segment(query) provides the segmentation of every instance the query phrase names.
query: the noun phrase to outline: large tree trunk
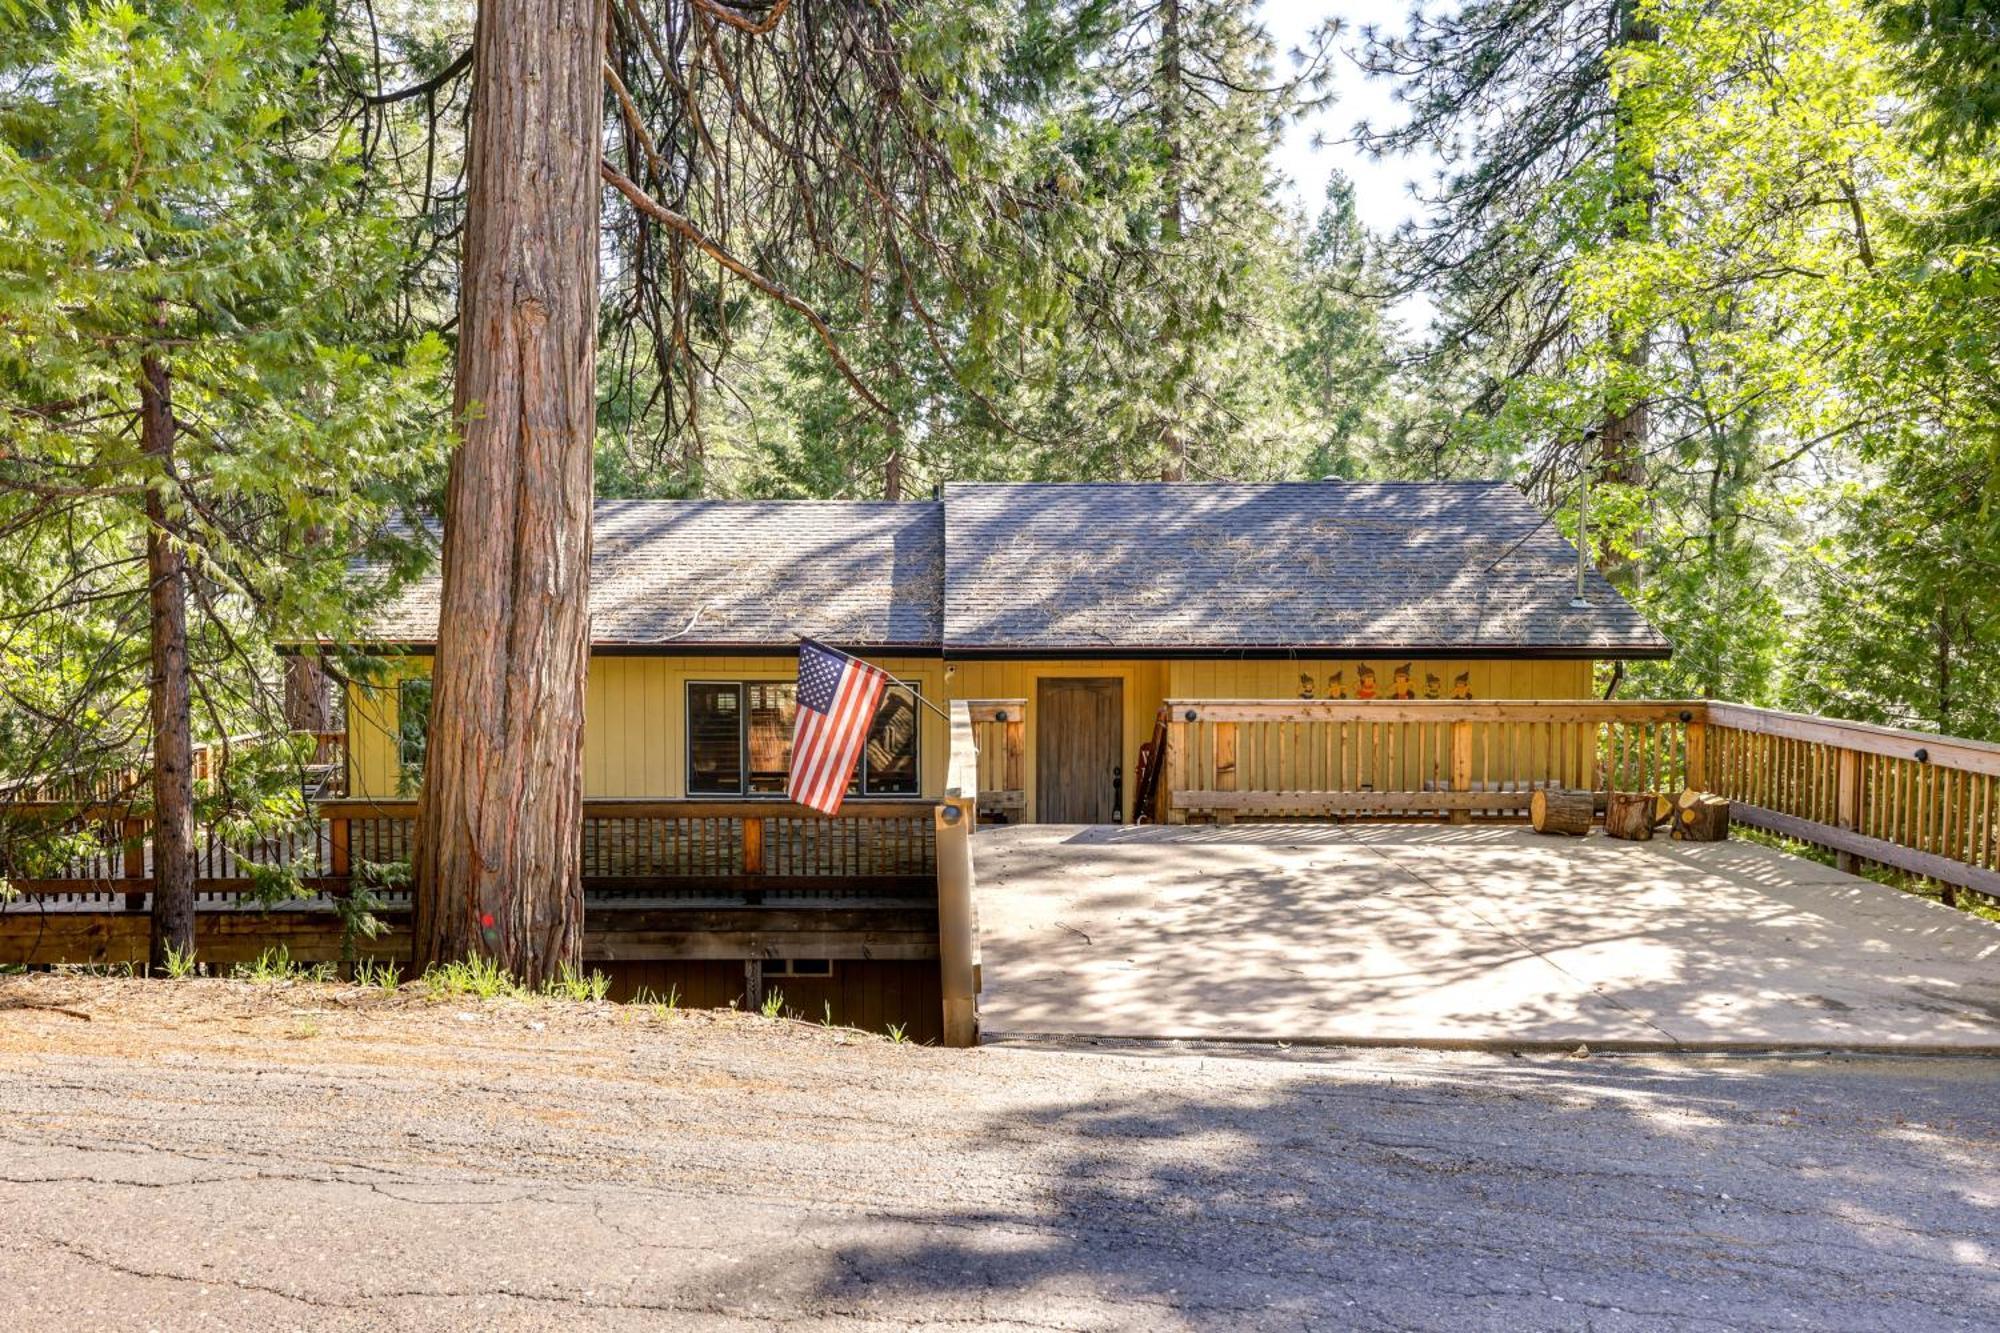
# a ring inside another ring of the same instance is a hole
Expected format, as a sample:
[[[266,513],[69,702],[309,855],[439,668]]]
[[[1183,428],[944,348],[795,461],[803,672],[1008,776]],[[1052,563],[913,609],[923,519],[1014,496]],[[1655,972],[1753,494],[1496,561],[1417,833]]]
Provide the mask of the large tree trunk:
[[[599,0],[482,0],[477,21],[455,411],[464,432],[453,460],[447,497],[441,603],[431,720],[416,833],[415,963],[490,955],[526,984],[536,984],[581,961],[582,901],[579,873],[594,419],[603,11]]]
[[[1180,0],[1162,0],[1159,11],[1161,57],[1157,98],[1160,134],[1166,150],[1166,181],[1161,220],[1162,238],[1168,248],[1180,244],[1185,221],[1183,120],[1185,87]],[[1188,470],[1188,442],[1177,413],[1180,390],[1178,386],[1164,404],[1165,418],[1161,441],[1165,449],[1160,478],[1164,481],[1186,481]],[[1186,357],[1177,312],[1170,307],[1163,337],[1173,358]]]
[[[195,854],[190,686],[187,660],[185,554],[175,535],[161,482],[149,487],[146,499],[150,637],[149,697],[153,737],[152,909],[150,922],[149,965],[156,971],[164,970],[169,950],[191,958],[195,945]],[[171,476],[175,439],[170,380],[164,365],[151,354],[141,359],[141,450]]]
[[[1633,144],[1629,109],[1622,101],[1614,108],[1613,129],[1615,236],[1619,239],[1643,239],[1650,234],[1657,190],[1652,164],[1640,158]],[[1608,414],[1601,427],[1599,475],[1605,481],[1640,487],[1648,485],[1649,401],[1643,396]],[[1617,44],[1620,48],[1658,41],[1658,25],[1640,16],[1638,0],[1619,0]],[[1636,378],[1644,379],[1650,362],[1650,330],[1626,330],[1617,337],[1615,353]],[[1637,583],[1639,571],[1636,562],[1617,553],[1610,546],[1608,541],[1599,554],[1599,563],[1611,580],[1627,588]]]
[[[333,714],[331,690],[323,656],[316,652],[302,650],[284,658],[284,715],[287,728],[294,731],[324,732],[332,729]]]

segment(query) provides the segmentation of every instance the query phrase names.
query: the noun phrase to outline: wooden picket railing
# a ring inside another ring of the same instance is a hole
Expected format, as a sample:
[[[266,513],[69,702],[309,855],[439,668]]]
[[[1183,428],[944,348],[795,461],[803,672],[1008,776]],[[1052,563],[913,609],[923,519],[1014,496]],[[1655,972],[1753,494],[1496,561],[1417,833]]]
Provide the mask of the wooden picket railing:
[[[1016,824],[1026,817],[1025,747],[1027,700],[1016,698],[966,701],[976,755],[978,814],[982,821]]]
[[[931,803],[908,800],[847,801],[834,819],[785,801],[590,800],[585,802],[581,852],[583,887],[597,898],[725,899],[750,902],[874,898],[929,900],[937,866]],[[375,868],[409,861],[416,814],[414,800],[342,800],[319,801],[303,825],[271,837],[230,845],[213,827],[197,829],[197,892],[205,898],[235,898],[257,889],[250,865],[301,866],[303,885],[327,896],[343,896],[358,884],[380,884]],[[0,874],[23,897],[61,900],[123,895],[128,906],[142,908],[151,889],[150,819],[128,807],[10,802],[3,810],[10,828],[70,832],[85,848],[53,865],[35,863],[0,839]],[[407,891],[376,888],[393,906]]]
[[[1168,822],[1344,818],[1521,819],[1536,787],[1615,791],[1674,791],[1689,786],[1729,798],[1736,822],[1832,851],[1847,869],[1870,863],[1935,881],[1949,901],[1961,888],[2000,900],[2000,745],[1707,701],[1394,701],[1172,700],[1163,706],[1169,742],[1160,807]]]
[[[81,767],[15,778],[0,777],[0,801],[10,805],[22,803],[112,803],[128,801],[143,794],[151,774],[143,765],[123,765],[110,769]],[[235,753],[286,734],[312,737],[313,750],[302,775],[312,797],[340,795],[347,790],[347,736],[343,730],[246,734],[196,744],[191,750],[193,778],[199,789],[214,783]]]
[[[2000,900],[2000,746],[1921,732],[1839,721],[1716,702],[1707,707],[1706,787],[1731,800],[1735,820],[1834,852],[1845,870],[1869,863],[1936,881],[1948,902],[1962,889]]]
[[[1538,786],[1653,791],[1686,783],[1690,748],[1699,749],[1702,709],[1700,703],[1628,701],[1400,701],[1170,700],[1163,707],[1169,742],[1160,807],[1169,823],[1205,818],[1448,817],[1461,823],[1476,815],[1520,817]]]

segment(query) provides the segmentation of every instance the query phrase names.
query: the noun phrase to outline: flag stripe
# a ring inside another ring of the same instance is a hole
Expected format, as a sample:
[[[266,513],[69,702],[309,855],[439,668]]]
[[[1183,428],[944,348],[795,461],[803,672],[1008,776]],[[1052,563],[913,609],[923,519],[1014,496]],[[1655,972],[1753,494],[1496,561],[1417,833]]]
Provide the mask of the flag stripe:
[[[837,813],[865,746],[889,678],[880,669],[809,642],[801,644],[794,741],[787,790],[792,800],[829,815]]]

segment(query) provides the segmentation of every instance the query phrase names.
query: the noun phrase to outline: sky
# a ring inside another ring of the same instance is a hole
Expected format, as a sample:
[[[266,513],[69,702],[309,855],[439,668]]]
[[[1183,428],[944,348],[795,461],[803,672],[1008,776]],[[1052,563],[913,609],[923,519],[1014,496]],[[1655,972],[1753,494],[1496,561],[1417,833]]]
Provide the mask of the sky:
[[[1374,159],[1348,141],[1357,122],[1365,120],[1375,129],[1396,125],[1405,118],[1388,81],[1368,78],[1347,53],[1358,44],[1363,23],[1399,28],[1405,21],[1406,5],[1359,0],[1266,0],[1258,11],[1277,44],[1281,69],[1289,68],[1289,51],[1305,45],[1314,29],[1329,16],[1344,20],[1331,86],[1335,98],[1325,109],[1286,128],[1277,156],[1277,166],[1289,180],[1296,200],[1310,218],[1321,208],[1327,181],[1335,170],[1343,172],[1354,183],[1358,217],[1370,229],[1385,236],[1417,211],[1409,186],[1413,180],[1427,185],[1439,164],[1432,154]],[[1389,309],[1389,318],[1408,331],[1422,329],[1433,312],[1432,302],[1422,293],[1413,293]],[[1315,133],[1326,140],[1315,148]]]
[[[1333,82],[1334,102],[1323,111],[1287,128],[1278,157],[1279,168],[1292,180],[1299,201],[1310,213],[1318,210],[1329,174],[1337,168],[1354,181],[1360,219],[1377,232],[1387,232],[1412,214],[1409,180],[1427,181],[1435,166],[1434,159],[1398,158],[1373,160],[1345,140],[1360,119],[1376,127],[1396,124],[1403,118],[1388,81],[1368,79],[1350,57],[1337,55]],[[1258,11],[1280,50],[1280,70],[1290,68],[1286,53],[1305,44],[1314,28],[1327,17],[1340,17],[1346,23],[1337,45],[1350,50],[1358,43],[1360,26],[1371,21],[1385,27],[1401,27],[1406,5],[1355,0],[1267,0]],[[1311,145],[1316,131],[1329,141],[1317,149]]]

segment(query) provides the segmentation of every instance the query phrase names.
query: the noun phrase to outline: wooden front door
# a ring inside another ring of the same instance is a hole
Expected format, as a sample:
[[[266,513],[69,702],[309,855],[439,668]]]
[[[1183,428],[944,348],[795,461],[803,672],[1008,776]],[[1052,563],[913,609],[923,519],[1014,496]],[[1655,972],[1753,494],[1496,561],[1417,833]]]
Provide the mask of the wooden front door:
[[[1122,682],[1119,678],[1045,678],[1038,682],[1036,720],[1036,807],[1038,822],[1073,824],[1119,823],[1122,818]]]

